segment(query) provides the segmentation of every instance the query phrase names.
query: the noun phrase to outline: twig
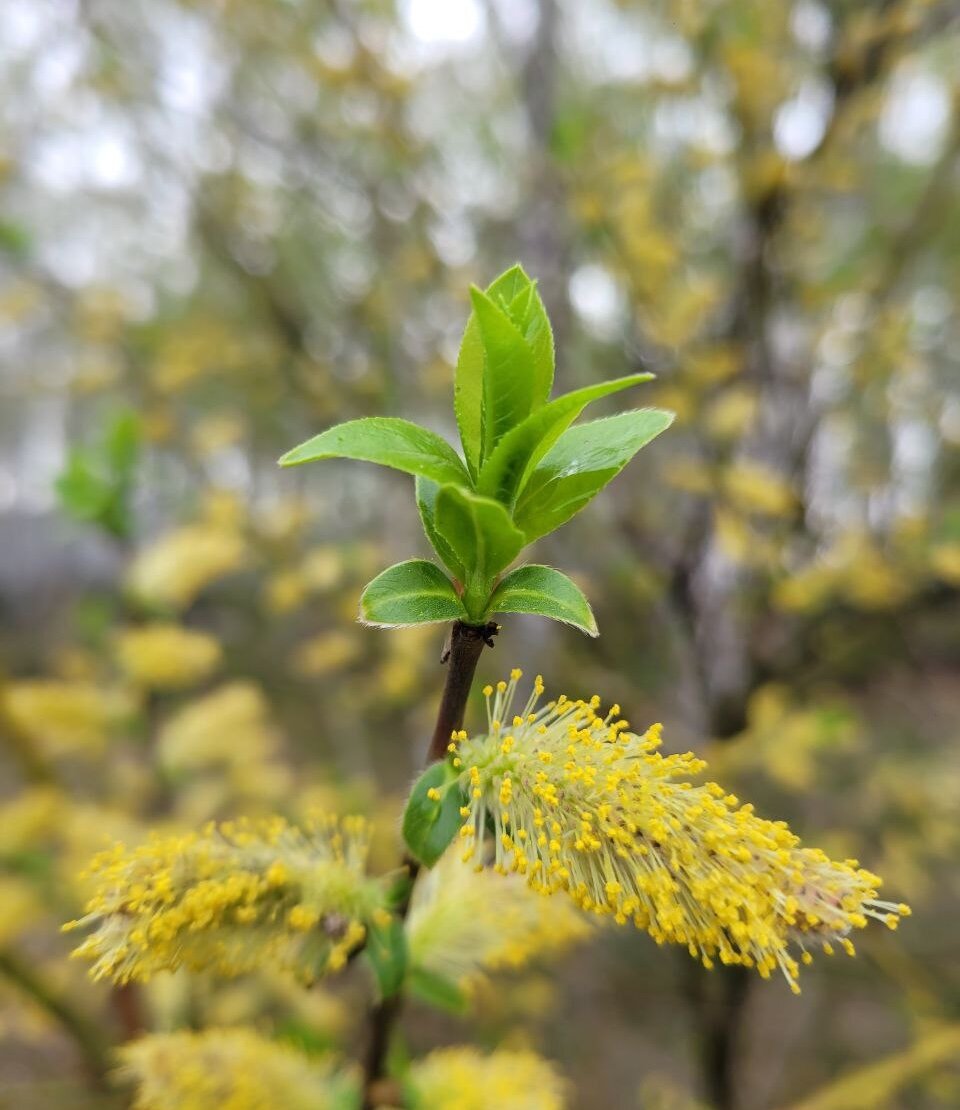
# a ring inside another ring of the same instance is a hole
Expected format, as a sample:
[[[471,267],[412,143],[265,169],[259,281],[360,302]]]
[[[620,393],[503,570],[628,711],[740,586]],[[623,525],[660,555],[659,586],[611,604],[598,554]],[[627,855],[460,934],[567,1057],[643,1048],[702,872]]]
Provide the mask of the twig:
[[[456,620],[452,626],[446,659],[448,670],[433,735],[426,759],[427,765],[444,758],[452,733],[461,728],[478,661],[485,645],[493,647],[493,638],[500,629],[494,621],[482,626],[471,626]],[[364,1110],[384,1104],[386,1063],[391,1036],[402,1007],[402,994],[380,1000],[370,1010],[368,1022],[368,1045],[364,1066]],[[414,885],[419,871],[419,862],[408,857],[406,861],[410,879],[407,894],[395,912],[402,919],[406,918]]]

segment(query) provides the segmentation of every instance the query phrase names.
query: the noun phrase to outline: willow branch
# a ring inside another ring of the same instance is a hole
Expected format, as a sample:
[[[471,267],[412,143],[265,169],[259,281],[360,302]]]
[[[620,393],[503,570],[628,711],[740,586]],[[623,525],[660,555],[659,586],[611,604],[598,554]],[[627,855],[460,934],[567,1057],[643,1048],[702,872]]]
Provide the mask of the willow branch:
[[[457,621],[451,627],[448,653],[444,656],[448,669],[433,734],[426,758],[426,766],[444,758],[453,733],[462,727],[476,669],[485,644],[493,647],[493,638],[500,629],[493,621],[484,626],[473,626]],[[364,1066],[364,1110],[371,1110],[376,1106],[389,1105],[394,1096],[387,1088],[386,1065],[391,1036],[402,1007],[402,995],[398,994],[381,1000],[370,1009],[368,1043]],[[419,871],[419,862],[408,857],[406,862],[411,879],[406,896],[396,912],[401,919],[405,918],[409,909],[413,886]]]

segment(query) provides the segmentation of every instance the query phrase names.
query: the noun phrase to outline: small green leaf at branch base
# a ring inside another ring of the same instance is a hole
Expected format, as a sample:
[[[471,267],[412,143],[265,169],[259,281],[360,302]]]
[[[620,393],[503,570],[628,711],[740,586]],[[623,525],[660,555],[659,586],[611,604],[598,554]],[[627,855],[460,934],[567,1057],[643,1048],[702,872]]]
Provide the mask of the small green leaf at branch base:
[[[462,824],[460,813],[463,797],[456,780],[458,775],[447,762],[438,762],[431,765],[414,784],[403,815],[402,830],[405,842],[411,853],[427,867],[432,867],[450,844]]]
[[[381,997],[387,999],[397,994],[403,985],[407,970],[407,949],[405,929],[402,921],[397,916],[391,915],[385,923],[371,923],[368,927],[365,947],[364,951],[376,977]]]
[[[453,482],[470,485],[471,481],[465,466],[453,448],[436,433],[406,420],[389,417],[368,417],[336,425],[286,453],[279,461],[281,466],[287,467],[324,459],[342,458],[371,462],[415,475],[421,475],[441,483]]]
[[[466,611],[451,582],[435,564],[425,560],[415,559],[396,564],[381,573],[366,586],[361,596],[359,618],[363,623],[384,627],[400,627],[418,624],[450,621],[467,618]]]
[[[583,593],[569,577],[552,567],[541,565],[528,565],[517,568],[502,580],[491,599],[489,614],[518,613],[538,615],[573,625],[594,638],[598,633],[597,625],[590,605]]]

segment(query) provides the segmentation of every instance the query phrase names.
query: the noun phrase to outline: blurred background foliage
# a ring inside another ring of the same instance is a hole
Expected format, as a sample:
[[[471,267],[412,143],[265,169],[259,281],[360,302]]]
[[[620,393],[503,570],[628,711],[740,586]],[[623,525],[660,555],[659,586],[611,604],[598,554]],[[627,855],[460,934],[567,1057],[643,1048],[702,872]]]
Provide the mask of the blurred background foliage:
[[[0,39],[0,887],[0,1106],[113,1106],[98,1089],[111,1044],[139,1029],[262,1021],[309,1048],[356,1045],[366,986],[356,978],[306,993],[270,975],[225,985],[173,977],[137,991],[90,985],[57,928],[83,901],[82,864],[106,839],[242,813],[299,813],[312,805],[375,814],[389,859],[400,797],[422,755],[441,679],[439,630],[380,633],[353,624],[361,585],[386,563],[428,551],[398,476],[344,463],[280,473],[277,455],[335,420],[379,412],[415,418],[452,437],[452,369],[472,279],[482,284],[517,258],[538,280],[556,330],[561,389],[644,368],[659,375],[642,402],[676,409],[678,422],[605,496],[542,547],[541,557],[576,569],[597,610],[601,640],[515,617],[480,666],[492,678],[520,663],[558,690],[619,700],[637,726],[663,719],[670,748],[706,753],[715,775],[834,854],[859,856],[916,915],[895,938],[878,929],[861,940],[861,959],[813,968],[797,1001],[780,985],[700,969],[638,935],[607,931],[557,963],[499,977],[468,1022],[411,1010],[405,1027],[412,1051],[456,1040],[535,1046],[565,1065],[581,1107],[944,1107],[960,1105],[958,911],[960,583],[960,10],[944,0],[3,0]]]

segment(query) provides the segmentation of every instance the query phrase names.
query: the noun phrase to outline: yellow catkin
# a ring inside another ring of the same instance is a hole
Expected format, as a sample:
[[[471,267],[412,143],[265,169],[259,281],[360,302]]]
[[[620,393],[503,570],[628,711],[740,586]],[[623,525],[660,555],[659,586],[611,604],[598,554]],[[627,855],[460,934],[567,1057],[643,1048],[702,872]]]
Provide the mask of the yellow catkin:
[[[247,1029],[237,1028],[150,1035],[120,1049],[121,1076],[135,1086],[134,1110],[270,1110],[328,1110],[356,1102],[356,1081],[352,1076],[336,1073],[328,1061],[308,1056],[289,1045],[271,1041]]]
[[[487,693],[489,733],[457,742],[457,755],[462,764],[460,783],[469,803],[459,842],[468,851],[482,841],[489,821],[498,869],[521,873],[540,893],[568,892],[582,909],[645,929],[659,943],[681,943],[709,969],[716,961],[756,968],[765,979],[778,968],[798,992],[798,955],[809,959],[810,949],[832,950],[831,941],[853,955],[847,933],[874,918],[894,928],[909,908],[876,899],[881,880],[852,861],[834,862],[818,849],[805,848],[784,822],[765,821],[714,782],[692,783],[706,765],[692,754],[660,755],[660,725],[637,736],[619,716],[619,706],[602,715],[599,697],[573,701],[563,696],[538,709],[541,679],[520,713],[511,712],[518,679]]]
[[[519,967],[532,960],[556,954],[595,931],[590,919],[570,903],[552,904],[535,894],[520,876],[501,877],[490,868],[478,868],[470,861],[464,861],[459,841],[417,883],[406,925],[410,957],[414,966],[469,988],[486,972]]]
[[[127,587],[132,594],[148,603],[180,610],[189,606],[210,583],[241,568],[248,558],[246,543],[235,529],[213,524],[200,523],[187,526],[166,534],[136,556],[128,572]]]
[[[148,689],[171,690],[193,687],[206,680],[220,666],[222,651],[217,640],[208,634],[167,622],[154,622],[123,629],[116,635],[114,649],[119,666],[133,682]]]
[[[158,755],[165,768],[178,772],[222,765],[261,766],[278,753],[278,739],[269,719],[269,706],[262,692],[252,682],[230,682],[190,702],[167,719],[160,729],[157,740]]]
[[[230,976],[269,966],[291,970],[306,980],[340,968],[365,937],[366,923],[382,912],[383,888],[364,873],[369,832],[362,818],[337,819],[321,816],[294,827],[280,818],[209,825],[200,833],[154,838],[133,850],[119,844],[93,858],[89,873],[96,889],[83,917],[65,927],[92,930],[73,954],[91,961],[93,977],[117,981],[146,980],[158,972],[184,967]]]
[[[550,1063],[530,1052],[501,1050],[486,1056],[472,1047],[455,1047],[434,1051],[411,1067],[406,1083],[412,1094],[412,1105],[447,1110],[563,1110],[567,1103],[565,1083]]]

